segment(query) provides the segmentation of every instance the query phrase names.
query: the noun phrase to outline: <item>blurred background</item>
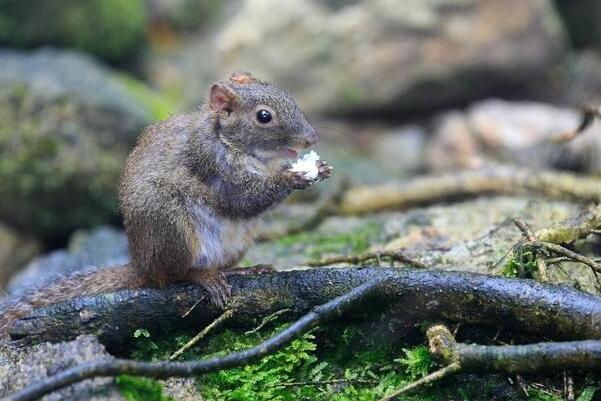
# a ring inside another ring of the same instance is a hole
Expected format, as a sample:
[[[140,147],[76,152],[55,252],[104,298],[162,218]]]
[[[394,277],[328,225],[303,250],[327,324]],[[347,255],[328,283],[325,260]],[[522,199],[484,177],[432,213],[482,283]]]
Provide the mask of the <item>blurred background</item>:
[[[294,200],[312,208],[312,202],[346,176],[356,183],[388,181],[425,173],[479,167],[496,162],[537,165],[596,174],[601,171],[599,129],[596,125],[571,144],[532,156],[541,138],[579,125],[578,106],[599,100],[601,91],[601,1],[591,0],[115,0],[0,0],[0,288],[6,287],[10,277],[25,266],[19,282],[51,271],[70,271],[87,265],[124,263],[128,256],[118,214],[116,187],[125,158],[143,127],[174,114],[193,110],[204,100],[209,83],[235,70],[247,70],[290,91],[323,136],[317,151],[336,168],[336,180]]]

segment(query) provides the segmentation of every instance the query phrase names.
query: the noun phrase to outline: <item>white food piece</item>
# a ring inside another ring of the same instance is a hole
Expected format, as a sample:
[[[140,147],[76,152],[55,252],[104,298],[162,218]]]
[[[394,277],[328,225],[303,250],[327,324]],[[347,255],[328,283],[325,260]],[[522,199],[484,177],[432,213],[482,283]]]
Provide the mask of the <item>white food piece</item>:
[[[320,159],[320,156],[314,151],[310,151],[309,153],[304,155],[302,159],[298,159],[292,166],[291,170],[297,172],[303,172],[305,178],[316,179],[318,175],[318,170],[317,163]]]

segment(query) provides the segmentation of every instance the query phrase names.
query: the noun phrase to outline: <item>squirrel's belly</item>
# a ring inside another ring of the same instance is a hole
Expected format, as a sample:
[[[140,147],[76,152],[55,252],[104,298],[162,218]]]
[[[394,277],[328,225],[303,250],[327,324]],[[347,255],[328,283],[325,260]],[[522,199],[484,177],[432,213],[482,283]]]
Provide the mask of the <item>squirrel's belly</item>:
[[[216,215],[205,207],[200,205],[194,206],[194,222],[196,233],[200,246],[195,259],[194,267],[199,268],[226,268],[233,267],[243,255],[247,248],[254,242],[255,232],[256,220],[233,220]]]

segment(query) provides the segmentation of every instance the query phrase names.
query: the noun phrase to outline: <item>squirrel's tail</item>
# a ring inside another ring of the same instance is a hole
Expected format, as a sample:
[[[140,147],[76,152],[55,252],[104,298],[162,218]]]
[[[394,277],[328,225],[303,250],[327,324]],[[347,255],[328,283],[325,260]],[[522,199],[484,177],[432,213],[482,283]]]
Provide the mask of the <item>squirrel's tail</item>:
[[[57,303],[80,296],[102,294],[128,288],[139,288],[143,286],[141,280],[129,263],[125,265],[105,268],[96,268],[75,273],[60,279],[47,287],[34,289],[14,300],[9,300],[0,306],[0,340],[7,339],[11,328],[15,321],[27,315],[35,308]]]

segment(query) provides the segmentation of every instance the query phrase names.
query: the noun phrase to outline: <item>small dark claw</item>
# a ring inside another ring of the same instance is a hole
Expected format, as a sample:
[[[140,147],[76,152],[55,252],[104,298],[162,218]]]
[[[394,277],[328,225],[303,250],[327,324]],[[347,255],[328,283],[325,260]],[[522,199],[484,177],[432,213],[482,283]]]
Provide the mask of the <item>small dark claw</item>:
[[[290,184],[293,189],[305,189],[311,186],[314,182],[313,180],[305,177],[303,172],[296,172],[288,170],[287,173],[287,177]]]
[[[333,167],[328,165],[326,161],[320,161],[319,165],[318,166],[318,176],[316,180],[321,181],[326,179],[330,177],[332,173],[333,169]]]

